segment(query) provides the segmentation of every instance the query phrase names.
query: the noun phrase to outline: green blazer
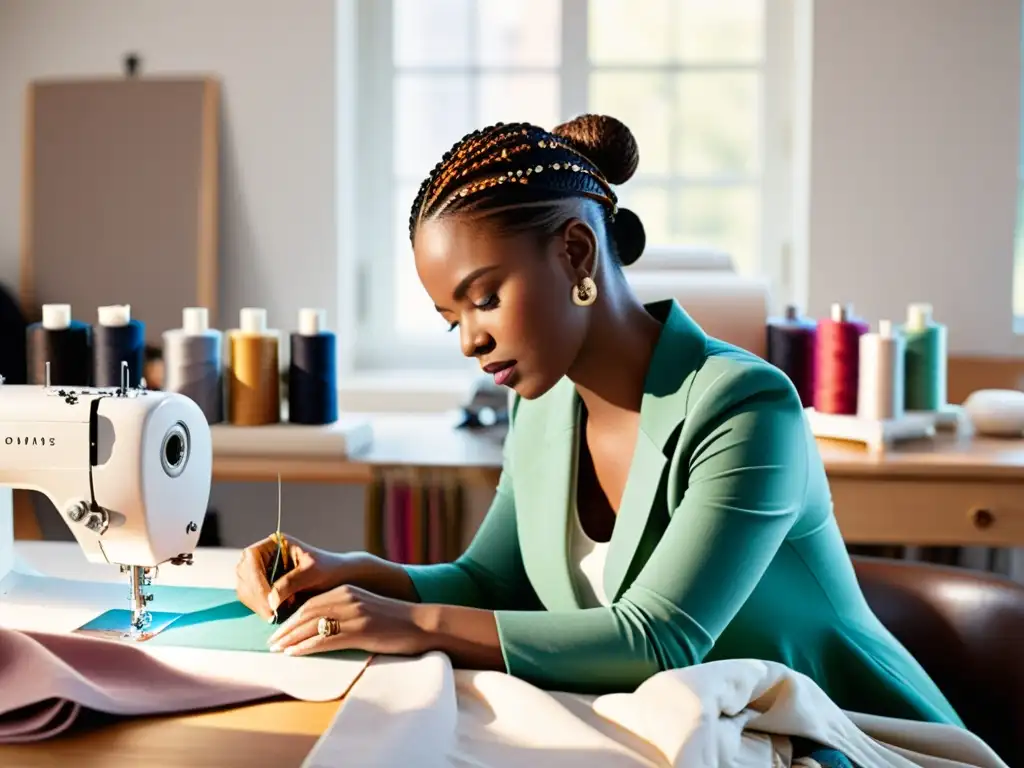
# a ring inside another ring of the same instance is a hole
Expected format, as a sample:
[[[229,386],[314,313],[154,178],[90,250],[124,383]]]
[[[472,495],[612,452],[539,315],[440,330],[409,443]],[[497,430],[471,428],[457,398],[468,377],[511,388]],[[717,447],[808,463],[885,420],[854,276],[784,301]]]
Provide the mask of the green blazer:
[[[491,507],[467,551],[455,563],[406,567],[422,602],[463,605],[494,610],[507,671],[544,688],[597,693],[630,690],[657,672],[717,659],[756,658],[783,663],[811,677],[843,708],[866,713],[961,724],[956,713],[925,672],[871,612],[861,592],[835,519],[824,467],[793,384],[781,371],[754,355],[708,336],[673,300],[647,306],[664,325],[645,380],[639,432],[606,561],[604,585],[610,606],[581,608],[568,561],[578,406],[576,387],[566,379],[535,401],[515,399],[501,478]]]

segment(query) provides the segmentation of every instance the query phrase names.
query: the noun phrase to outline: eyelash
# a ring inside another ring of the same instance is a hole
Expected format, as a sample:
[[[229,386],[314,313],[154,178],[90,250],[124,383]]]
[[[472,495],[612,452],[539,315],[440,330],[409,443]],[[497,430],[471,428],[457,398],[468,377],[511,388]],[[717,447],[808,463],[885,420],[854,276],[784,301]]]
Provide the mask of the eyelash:
[[[482,311],[489,311],[495,309],[499,304],[499,299],[496,293],[490,294],[479,304],[474,304],[474,307]],[[458,322],[452,324],[447,328],[448,332],[453,332],[458,326]]]

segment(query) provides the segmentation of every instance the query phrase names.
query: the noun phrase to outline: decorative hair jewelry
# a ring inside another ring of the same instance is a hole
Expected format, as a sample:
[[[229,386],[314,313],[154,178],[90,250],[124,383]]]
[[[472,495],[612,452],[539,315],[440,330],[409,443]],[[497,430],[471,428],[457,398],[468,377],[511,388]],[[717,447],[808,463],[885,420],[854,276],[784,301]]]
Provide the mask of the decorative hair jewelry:
[[[612,217],[617,213],[617,196],[595,163],[574,146],[539,127],[524,123],[499,124],[466,135],[448,151],[421,185],[410,216],[409,228],[411,238],[420,216],[436,214],[470,196],[506,184],[530,184],[543,174],[543,180],[553,189],[585,195],[604,205]],[[468,183],[462,181],[468,176],[473,180]],[[489,172],[489,166],[499,166]]]
[[[596,284],[590,276],[584,276],[576,286],[574,286],[571,294],[573,302],[578,306],[591,306],[595,301],[598,293]]]

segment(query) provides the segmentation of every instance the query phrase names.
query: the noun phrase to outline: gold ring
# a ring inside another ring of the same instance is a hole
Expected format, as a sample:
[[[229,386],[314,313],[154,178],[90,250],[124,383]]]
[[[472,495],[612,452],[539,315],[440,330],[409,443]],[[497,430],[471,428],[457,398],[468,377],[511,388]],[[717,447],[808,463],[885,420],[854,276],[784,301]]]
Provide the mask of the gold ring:
[[[317,626],[319,637],[326,638],[335,634],[338,632],[338,623],[335,619],[327,617],[321,617],[318,622]]]

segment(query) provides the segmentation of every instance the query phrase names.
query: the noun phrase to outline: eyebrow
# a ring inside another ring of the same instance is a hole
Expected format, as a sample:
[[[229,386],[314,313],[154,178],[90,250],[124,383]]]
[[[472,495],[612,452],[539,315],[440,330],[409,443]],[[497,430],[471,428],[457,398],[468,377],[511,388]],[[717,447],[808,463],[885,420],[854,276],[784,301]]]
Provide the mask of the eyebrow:
[[[498,265],[492,265],[479,268],[471,272],[461,280],[454,290],[452,296],[457,301],[461,300],[465,295],[471,285],[478,279],[484,275],[496,269]],[[443,308],[435,304],[435,309],[439,312],[448,311]]]

